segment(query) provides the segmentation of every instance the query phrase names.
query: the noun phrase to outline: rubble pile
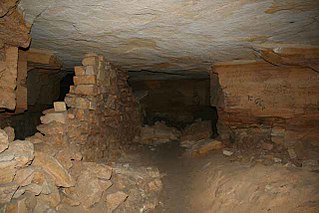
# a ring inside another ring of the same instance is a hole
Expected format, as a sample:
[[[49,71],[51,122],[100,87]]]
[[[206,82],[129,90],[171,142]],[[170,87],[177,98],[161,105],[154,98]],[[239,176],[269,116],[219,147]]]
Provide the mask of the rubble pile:
[[[81,153],[75,152],[71,147],[64,144],[59,144],[60,140],[52,141],[43,141],[48,138],[40,134],[37,134],[25,140],[13,140],[4,130],[0,130],[0,143],[1,147],[0,160],[0,211],[9,212],[13,211],[24,212],[82,212],[86,211],[107,212],[112,212],[118,208],[117,212],[124,212],[128,209],[136,209],[136,212],[152,209],[156,207],[158,203],[158,195],[162,188],[162,184],[158,170],[153,168],[131,168],[127,165],[117,164],[112,164],[108,165],[100,163],[83,161]]]
[[[178,141],[181,135],[180,131],[173,127],[170,127],[166,126],[165,122],[161,121],[162,122],[157,122],[152,126],[145,125],[141,130],[141,133],[139,138],[139,142],[143,144],[153,145],[157,145],[169,142],[172,141]]]
[[[98,212],[126,212],[130,209],[139,209],[136,212],[153,209],[158,203],[157,198],[162,187],[159,172],[152,168],[129,168],[120,164],[102,163],[97,163],[97,160],[110,160],[125,144],[129,144],[138,132],[140,128],[136,102],[127,83],[127,73],[117,69],[105,61],[103,57],[92,54],[88,54],[83,61],[83,67],[76,67],[74,81],[75,85],[70,88],[70,92],[67,96],[65,102],[54,102],[54,108],[43,111],[41,123],[37,128],[39,132],[25,140],[14,140],[14,130],[9,128],[0,131],[0,212],[85,212],[89,211]]]
[[[243,129],[236,128],[231,130],[232,132],[230,141],[223,143],[227,145],[223,152],[224,155],[229,157],[230,161],[255,162],[259,162],[265,165],[280,164],[296,167],[302,167],[309,170],[319,170],[318,157],[319,151],[318,147],[312,146],[308,143],[304,143],[295,141],[290,146],[282,141],[284,134],[281,128],[276,127],[271,129],[267,128],[241,128]]]
[[[182,135],[180,141],[180,145],[185,148],[189,149],[200,141],[209,138],[211,134],[211,124],[209,121],[205,121],[197,120],[195,122],[188,126],[182,131]]]

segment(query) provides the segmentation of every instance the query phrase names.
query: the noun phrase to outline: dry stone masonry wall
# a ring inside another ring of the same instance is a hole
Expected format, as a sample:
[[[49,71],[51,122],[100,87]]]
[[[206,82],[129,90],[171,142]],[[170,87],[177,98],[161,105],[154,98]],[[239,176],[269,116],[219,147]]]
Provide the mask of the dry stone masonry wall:
[[[86,211],[99,212],[126,212],[130,209],[134,212],[144,212],[155,208],[159,204],[158,195],[162,188],[161,176],[157,169],[149,167],[130,167],[129,165],[109,162],[105,164],[87,161],[96,161],[108,157],[113,157],[125,144],[131,142],[140,129],[139,117],[135,100],[130,89],[127,84],[127,73],[114,67],[105,61],[103,57],[92,54],[85,56],[82,67],[76,67],[75,85],[71,87],[70,92],[66,98],[69,110],[64,102],[54,102],[54,108],[43,111],[40,124],[37,128],[39,132],[25,140],[14,140],[14,132],[11,127],[0,131],[0,212],[82,212]]]
[[[140,131],[140,118],[137,103],[127,82],[128,74],[124,71],[116,68],[105,60],[102,56],[98,56],[94,54],[89,54],[82,60],[83,66],[75,66],[74,86],[71,86],[70,91],[65,100],[70,109],[68,111],[67,136],[70,143],[78,148],[83,154],[85,159],[98,159],[108,155],[110,150],[116,155],[121,145],[129,144]]]

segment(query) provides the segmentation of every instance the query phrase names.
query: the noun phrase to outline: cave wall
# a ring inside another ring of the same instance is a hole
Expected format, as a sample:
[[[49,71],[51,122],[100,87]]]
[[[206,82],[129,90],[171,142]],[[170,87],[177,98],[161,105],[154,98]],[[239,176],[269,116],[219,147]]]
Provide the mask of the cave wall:
[[[319,129],[319,74],[315,71],[309,68],[298,66],[276,66],[267,62],[247,61],[243,62],[215,64],[213,67],[213,73],[217,73],[221,87],[221,97],[219,103],[219,127],[225,131],[228,128],[232,129],[257,127],[270,130],[267,132],[274,143],[282,143],[288,146],[294,143],[302,140],[318,145]]]
[[[0,62],[0,108],[4,108],[12,110],[14,110],[16,106],[16,91],[15,91],[17,84],[18,59],[18,48],[16,47],[8,46],[4,48],[4,56]]]
[[[138,80],[130,81],[130,85],[132,86],[134,92],[137,96],[141,96],[139,102],[141,106],[141,111],[146,115],[146,123],[152,123],[158,119],[166,121],[170,124],[179,126],[179,124],[192,122],[197,111],[201,110],[201,107],[205,106],[209,106],[209,79],[181,79],[177,80]]]
[[[24,19],[20,12],[17,9],[18,0],[9,0],[8,1],[0,2],[0,21],[1,25],[0,36],[0,109],[15,110],[16,106],[20,107],[24,107],[22,103],[24,99],[21,99],[22,94],[20,81],[23,77],[23,75],[19,75],[18,73],[19,47],[28,47],[31,39],[29,34],[30,30],[30,26],[24,23]],[[17,77],[19,81],[17,86]],[[20,60],[20,65],[22,65]]]

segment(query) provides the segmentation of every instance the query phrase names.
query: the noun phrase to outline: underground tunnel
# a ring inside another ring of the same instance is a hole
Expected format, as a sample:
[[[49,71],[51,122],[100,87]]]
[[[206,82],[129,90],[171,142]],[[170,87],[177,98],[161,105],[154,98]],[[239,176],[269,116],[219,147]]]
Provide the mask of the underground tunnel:
[[[79,1],[63,0],[5,0],[0,2],[0,212],[47,212],[70,213],[87,212],[170,213],[295,212],[319,212],[319,2],[315,0],[304,1],[298,0],[231,0],[137,1],[109,0]]]

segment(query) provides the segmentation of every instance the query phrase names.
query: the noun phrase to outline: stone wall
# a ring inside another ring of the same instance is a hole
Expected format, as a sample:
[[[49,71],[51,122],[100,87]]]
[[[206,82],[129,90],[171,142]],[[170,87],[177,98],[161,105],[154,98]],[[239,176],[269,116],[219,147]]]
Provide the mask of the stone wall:
[[[37,126],[39,132],[23,141],[15,139],[13,128],[0,129],[0,199],[0,212],[84,212],[88,211],[97,212],[112,212],[116,209],[120,212],[128,212],[148,211],[154,209],[159,203],[158,197],[162,187],[161,177],[158,169],[147,167],[133,167],[117,163],[111,163],[109,158],[117,156],[119,150],[130,143],[139,132],[140,124],[136,101],[127,83],[127,72],[116,68],[104,60],[102,56],[88,54],[82,62],[83,66],[75,67],[74,85],[70,88],[70,92],[65,99],[69,109],[64,102],[54,102],[54,108],[45,110],[41,119],[41,125]],[[98,161],[105,160],[109,160],[105,164],[86,161]]]
[[[12,110],[14,110],[16,106],[16,94],[15,90],[17,85],[17,81],[18,61],[18,48],[16,47],[10,47],[8,46],[4,48],[4,57],[0,62],[0,108],[4,108]]]
[[[221,96],[219,104],[219,120],[220,128],[228,127],[232,129],[256,127],[264,128],[269,130],[267,134],[271,137],[273,142],[280,143],[288,143],[299,140],[307,135],[308,142],[312,141],[317,143],[319,124],[318,116],[319,112],[319,74],[310,68],[291,66],[275,66],[270,63],[251,61],[243,63],[229,63],[217,64],[213,66],[213,72],[217,73],[221,87]]]
[[[113,157],[118,154],[119,149],[124,145],[131,143],[140,130],[140,116],[138,112],[138,108],[137,103],[127,82],[128,74],[124,71],[116,68],[112,65],[104,60],[103,56],[98,56],[94,54],[89,54],[82,60],[83,66],[75,67],[74,86],[71,86],[70,91],[65,100],[70,109],[68,111],[67,134],[67,138],[70,144],[78,148],[84,156],[85,159],[99,159],[106,156]]]

